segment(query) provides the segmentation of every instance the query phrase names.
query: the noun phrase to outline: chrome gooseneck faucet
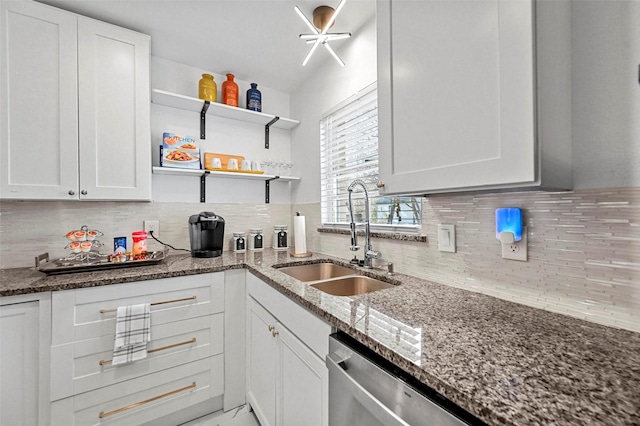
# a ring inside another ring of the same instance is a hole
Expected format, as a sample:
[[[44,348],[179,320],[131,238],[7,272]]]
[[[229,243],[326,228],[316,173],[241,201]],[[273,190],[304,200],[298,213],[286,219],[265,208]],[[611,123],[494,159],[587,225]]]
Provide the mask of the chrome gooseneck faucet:
[[[366,268],[372,268],[372,259],[381,257],[381,253],[372,249],[370,236],[369,207],[369,203],[368,194],[365,183],[361,179],[356,179],[351,183],[347,189],[349,194],[348,202],[349,212],[351,219],[350,227],[351,237],[351,243],[350,250],[355,251],[360,250],[357,241],[356,224],[354,218],[352,206],[352,197],[353,189],[357,186],[361,186],[365,194],[365,215],[366,219],[365,224],[365,236],[366,240],[364,258],[361,265]]]

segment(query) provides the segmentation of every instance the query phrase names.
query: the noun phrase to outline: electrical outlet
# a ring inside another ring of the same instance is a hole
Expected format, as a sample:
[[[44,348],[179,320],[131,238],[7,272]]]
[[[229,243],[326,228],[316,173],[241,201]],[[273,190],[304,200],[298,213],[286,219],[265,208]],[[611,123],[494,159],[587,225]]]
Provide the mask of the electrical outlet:
[[[502,258],[507,259],[521,261],[527,261],[527,236],[526,227],[523,227],[521,240],[508,244],[502,244]]]
[[[153,232],[153,236],[155,237],[159,237],[159,220],[145,220],[144,223],[144,231],[148,232]]]

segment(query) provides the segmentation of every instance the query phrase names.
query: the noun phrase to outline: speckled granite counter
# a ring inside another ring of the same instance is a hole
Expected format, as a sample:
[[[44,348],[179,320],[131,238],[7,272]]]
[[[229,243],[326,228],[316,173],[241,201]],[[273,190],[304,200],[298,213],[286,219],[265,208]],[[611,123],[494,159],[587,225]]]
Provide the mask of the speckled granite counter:
[[[392,278],[397,287],[356,297],[338,297],[325,294],[272,268],[274,264],[312,262],[330,257],[317,255],[303,261],[289,257],[286,252],[265,251],[242,254],[227,252],[215,259],[196,259],[182,255],[172,256],[156,266],[54,276],[46,276],[31,269],[0,270],[0,296],[69,289],[244,268],[374,350],[429,386],[489,424],[506,425],[555,424],[562,425],[640,425],[640,334],[603,326],[396,273]],[[380,277],[384,272],[358,270],[362,273]]]

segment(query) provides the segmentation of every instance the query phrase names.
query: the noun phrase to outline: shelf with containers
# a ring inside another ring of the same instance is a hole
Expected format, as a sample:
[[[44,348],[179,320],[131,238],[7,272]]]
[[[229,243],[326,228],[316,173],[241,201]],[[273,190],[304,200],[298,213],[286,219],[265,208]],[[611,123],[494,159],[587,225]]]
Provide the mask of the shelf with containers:
[[[265,126],[265,148],[269,149],[269,131],[270,127],[289,130],[299,125],[300,121],[292,119],[227,105],[221,103],[205,101],[200,99],[157,89],[152,89],[152,102],[156,104],[200,113],[201,118],[200,125],[200,138],[205,140],[205,122],[207,114],[223,118],[232,119],[254,124]]]
[[[200,99],[158,89],[152,89],[151,96],[153,103],[164,106],[200,113],[200,138],[205,140],[205,125],[206,115],[210,115],[223,118],[236,120],[252,124],[265,126],[265,149],[269,149],[269,131],[270,127],[286,130],[290,130],[301,123],[297,120],[227,105],[221,103],[205,101]],[[286,176],[281,176],[273,174],[258,174],[218,171],[202,169],[185,169],[161,167],[153,166],[153,174],[186,175],[196,175],[200,177],[200,202],[206,202],[206,176],[251,180],[260,180],[265,182],[265,203],[269,203],[270,195],[270,182],[276,180],[283,182],[299,181],[300,177]]]

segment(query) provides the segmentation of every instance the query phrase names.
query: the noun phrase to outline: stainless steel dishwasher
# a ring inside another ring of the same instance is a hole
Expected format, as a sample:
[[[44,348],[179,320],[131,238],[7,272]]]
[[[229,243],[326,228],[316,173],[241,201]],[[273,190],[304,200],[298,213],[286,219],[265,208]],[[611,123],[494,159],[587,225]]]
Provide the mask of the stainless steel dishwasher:
[[[438,426],[483,425],[484,423],[398,369],[381,357],[343,333],[339,332],[330,335],[329,354],[325,360],[329,371],[329,426],[416,426],[427,425]]]

